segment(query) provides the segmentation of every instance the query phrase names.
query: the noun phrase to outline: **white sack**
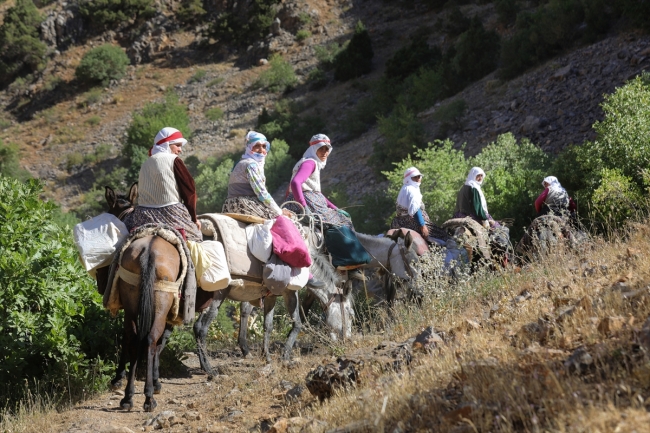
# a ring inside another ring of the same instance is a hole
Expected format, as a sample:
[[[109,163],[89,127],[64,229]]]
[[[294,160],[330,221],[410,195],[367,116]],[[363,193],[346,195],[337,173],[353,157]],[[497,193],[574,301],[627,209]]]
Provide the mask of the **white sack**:
[[[268,262],[273,250],[271,229],[274,223],[273,219],[267,220],[262,224],[250,224],[245,228],[249,250],[257,259],[264,263]]]
[[[128,237],[129,233],[125,224],[112,214],[104,213],[75,225],[73,232],[74,242],[79,252],[82,263],[86,271],[90,271],[110,263],[116,250],[121,243]]]
[[[210,267],[204,270],[203,274],[200,278],[199,285],[202,289],[209,292],[221,290],[225,288],[230,284],[231,280],[223,245],[220,242],[207,240],[200,243],[204,253],[209,259],[211,263]]]
[[[287,289],[297,291],[304,287],[307,283],[309,279],[309,268],[307,267],[299,268],[293,267],[291,271],[291,277],[288,284]]]

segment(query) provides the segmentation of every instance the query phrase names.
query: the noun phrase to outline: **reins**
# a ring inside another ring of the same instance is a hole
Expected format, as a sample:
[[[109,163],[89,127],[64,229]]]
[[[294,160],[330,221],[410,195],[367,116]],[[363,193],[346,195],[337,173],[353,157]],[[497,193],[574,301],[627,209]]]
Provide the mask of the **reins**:
[[[118,219],[122,221],[128,215],[134,211],[134,206],[130,206],[130,207],[124,210],[119,214]]]

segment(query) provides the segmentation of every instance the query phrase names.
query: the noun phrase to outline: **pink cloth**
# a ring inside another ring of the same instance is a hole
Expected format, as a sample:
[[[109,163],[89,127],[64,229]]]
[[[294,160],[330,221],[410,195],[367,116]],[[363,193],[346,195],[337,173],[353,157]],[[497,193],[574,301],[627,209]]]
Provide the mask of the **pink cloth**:
[[[290,186],[294,197],[297,202],[304,206],[307,206],[304,197],[302,189],[302,185],[309,177],[314,172],[316,165],[315,161],[307,158],[301,165],[293,179],[292,178]],[[325,197],[326,202],[328,207],[335,210],[338,208],[333,204]]]
[[[277,217],[275,222],[271,229],[271,233],[273,238],[273,251],[279,258],[290,266],[299,268],[311,266],[312,262],[308,249],[297,228],[288,218],[281,215]]]

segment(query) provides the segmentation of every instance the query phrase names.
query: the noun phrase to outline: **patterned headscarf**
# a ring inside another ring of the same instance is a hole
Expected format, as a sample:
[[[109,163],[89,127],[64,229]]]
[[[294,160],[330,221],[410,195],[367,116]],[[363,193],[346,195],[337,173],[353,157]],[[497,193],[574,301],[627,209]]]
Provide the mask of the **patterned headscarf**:
[[[183,146],[188,142],[183,137],[182,133],[178,130],[174,128],[170,127],[165,127],[158,132],[154,139],[154,143],[153,147],[149,151],[149,156],[152,156],[158,153],[171,153],[169,146],[172,144],[176,144],[182,146]]]
[[[485,214],[489,215],[486,201],[483,193],[481,187],[482,182],[485,180],[485,172],[479,167],[473,167],[470,171],[464,184],[475,188],[479,193],[481,201],[481,205]],[[477,181],[476,178],[479,175],[483,175],[483,179],[481,181]]]
[[[252,151],[253,147],[258,143],[266,144],[266,152],[270,151],[271,146],[264,135],[255,131],[251,131],[246,134],[245,151],[243,155],[242,154],[242,159],[252,159],[259,163],[259,164],[264,165],[266,154],[256,153]]]
[[[317,166],[319,170],[323,169],[326,165],[326,161],[324,162],[319,159],[317,154],[317,150],[326,145],[329,149],[331,155],[332,149],[330,139],[326,135],[322,134],[315,134],[311,139],[309,143],[310,144],[309,148],[305,151],[303,155],[303,159],[311,159],[315,161]]]

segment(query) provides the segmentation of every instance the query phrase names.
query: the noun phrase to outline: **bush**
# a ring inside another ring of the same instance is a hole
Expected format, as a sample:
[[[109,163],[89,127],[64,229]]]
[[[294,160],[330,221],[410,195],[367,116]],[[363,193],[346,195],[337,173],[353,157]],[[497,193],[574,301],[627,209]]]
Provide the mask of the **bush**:
[[[181,131],[187,140],[191,135],[189,123],[189,118],[186,107],[178,102],[178,97],[172,93],[167,93],[164,102],[146,104],[142,110],[134,114],[131,122],[127,128],[127,136],[124,150],[125,155],[130,164],[129,174],[127,178],[128,182],[137,181],[139,170],[141,165],[147,157],[148,151],[153,145],[153,140],[160,129],[168,126],[173,127]]]
[[[75,71],[75,75],[79,82],[85,85],[101,84],[105,86],[112,80],[118,80],[123,77],[126,71],[126,67],[130,64],[130,60],[121,48],[109,44],[105,44],[98,47],[93,48],[84,55],[79,65]]]
[[[210,30],[211,36],[224,42],[231,42],[240,46],[244,46],[249,45],[265,36],[269,33],[271,25],[275,16],[275,11],[274,6],[280,3],[280,0],[252,0],[248,2],[240,2],[238,7],[236,2],[217,17]]]
[[[415,114],[403,105],[398,105],[388,117],[378,117],[378,124],[379,130],[384,140],[375,142],[373,146],[374,152],[370,159],[371,163],[377,171],[381,171],[390,169],[393,162],[402,160],[417,149],[425,146],[424,137],[424,129],[422,125],[418,120]]]
[[[206,10],[203,8],[203,4],[202,0],[183,0],[176,14],[179,20],[186,24],[198,23],[197,22],[201,21],[206,14]]]
[[[266,88],[272,92],[283,92],[294,87],[298,81],[291,64],[285,60],[279,54],[275,54],[270,57],[269,63],[270,67],[261,73],[256,83],[257,87]]]
[[[338,55],[345,47],[341,47],[338,43],[334,42],[326,46],[315,46],[314,49],[315,54],[320,63],[320,66],[325,70],[331,69],[334,65],[335,60]]]
[[[623,175],[621,171],[616,169],[604,169],[599,173],[600,184],[597,189],[593,192],[591,203],[591,215],[598,224],[606,228],[615,227],[619,227],[629,218],[641,216],[641,211],[645,209],[647,203],[644,203],[642,194],[637,184],[629,177]]]
[[[307,30],[303,29],[300,29],[296,34],[296,40],[299,42],[301,42],[311,37],[311,32]]]
[[[462,126],[460,121],[467,107],[467,103],[462,99],[458,99],[438,108],[432,116],[435,121],[439,122],[438,135],[442,138],[446,138],[449,132],[458,129]]]
[[[343,121],[342,127],[349,137],[357,137],[366,131],[377,122],[378,116],[385,116],[389,115],[395,104],[398,96],[403,92],[402,86],[396,85],[386,78],[384,78],[371,84],[371,95],[360,100],[357,104],[345,117]]]
[[[347,47],[338,54],[334,62],[335,74],[335,79],[342,81],[346,81],[370,73],[372,69],[372,59],[374,55],[372,43],[368,32],[360,20],[355,27],[355,32]]]
[[[328,81],[327,77],[321,69],[317,67],[311,70],[308,75],[308,80],[311,84],[311,90],[318,90],[323,88],[327,85]]]
[[[455,46],[456,52],[453,58],[452,63],[455,74],[462,83],[463,86],[481,78],[496,69],[499,58],[500,40],[498,35],[494,32],[485,30],[479,18],[476,17],[472,19],[469,29],[460,36]]]
[[[116,358],[115,341],[120,333],[117,322],[109,319],[93,281],[80,266],[77,251],[68,232],[63,231],[53,223],[56,206],[39,198],[42,191],[40,183],[34,180],[23,183],[0,176],[0,194],[3,198],[3,205],[0,210],[0,305],[3,321],[0,343],[4,349],[0,364],[3,403],[20,398],[20,393],[26,382],[39,381],[52,383],[53,390],[39,390],[43,393],[64,391],[73,398],[104,388],[114,367],[105,361]]]
[[[0,77],[4,83],[9,84],[19,75],[35,72],[44,65],[44,57],[46,50],[46,46],[39,38],[39,30],[41,22],[41,16],[31,0],[17,0],[14,6],[8,9],[3,18],[3,22],[0,28]]]
[[[217,121],[221,120],[224,116],[224,114],[223,110],[219,107],[213,107],[207,110],[206,110],[204,114],[207,119],[214,122]]]
[[[82,15],[85,18],[93,25],[90,27],[98,30],[103,30],[121,25],[122,23],[144,19],[153,14],[154,10],[153,5],[153,0],[81,0],[79,3],[79,8]]]
[[[420,68],[424,67],[435,68],[442,59],[442,52],[438,46],[431,48],[427,42],[427,35],[422,33],[417,33],[412,39],[410,44],[401,48],[386,62],[386,67],[385,74],[387,78],[392,79],[403,80],[410,75],[416,73]]]
[[[22,181],[29,179],[32,176],[28,172],[20,167],[19,147],[14,144],[5,145],[1,140],[0,143],[0,176],[4,176],[16,179]]]
[[[204,79],[207,74],[207,71],[203,69],[198,69],[188,80],[188,84],[196,83],[200,82]]]

